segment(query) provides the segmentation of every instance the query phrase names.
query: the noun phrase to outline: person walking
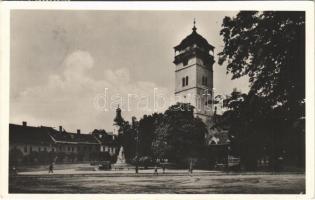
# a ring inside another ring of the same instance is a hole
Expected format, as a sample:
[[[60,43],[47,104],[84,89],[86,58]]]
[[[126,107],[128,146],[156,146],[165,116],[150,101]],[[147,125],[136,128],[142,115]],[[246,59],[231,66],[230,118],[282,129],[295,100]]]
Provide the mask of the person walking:
[[[193,171],[193,165],[192,161],[190,161],[189,170],[189,174],[192,175]]]
[[[12,170],[12,175],[15,176],[17,175],[17,170],[15,165],[13,165]]]
[[[157,165],[155,165],[154,172],[155,175],[158,175],[158,169]]]
[[[135,173],[138,174],[138,165],[136,165],[135,169]]]
[[[49,166],[49,174],[52,173],[53,173],[53,161]]]

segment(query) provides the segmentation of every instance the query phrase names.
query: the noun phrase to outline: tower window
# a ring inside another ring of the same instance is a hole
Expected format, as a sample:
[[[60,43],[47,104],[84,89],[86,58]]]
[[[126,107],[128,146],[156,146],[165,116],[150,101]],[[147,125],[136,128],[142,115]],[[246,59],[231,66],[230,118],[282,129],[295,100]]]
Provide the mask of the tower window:
[[[208,80],[207,82],[207,77],[204,77],[203,75],[202,80],[202,85],[203,85],[207,86],[208,84],[207,85]]]
[[[188,59],[184,59],[183,62],[183,66],[186,66],[188,63]]]
[[[182,79],[182,87],[189,85],[188,84],[188,76],[184,77]]]

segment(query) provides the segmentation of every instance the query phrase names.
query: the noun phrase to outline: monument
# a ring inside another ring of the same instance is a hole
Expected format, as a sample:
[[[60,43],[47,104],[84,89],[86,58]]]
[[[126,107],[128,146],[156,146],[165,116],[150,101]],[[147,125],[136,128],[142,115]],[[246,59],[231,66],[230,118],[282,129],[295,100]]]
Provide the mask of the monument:
[[[124,152],[124,150],[123,146],[121,146],[119,152],[116,163],[112,165],[112,168],[116,170],[130,169],[132,168],[133,170],[134,166],[131,165],[126,163]]]
[[[121,146],[119,152],[117,160],[115,164],[125,164],[126,163],[125,159],[123,146]]]

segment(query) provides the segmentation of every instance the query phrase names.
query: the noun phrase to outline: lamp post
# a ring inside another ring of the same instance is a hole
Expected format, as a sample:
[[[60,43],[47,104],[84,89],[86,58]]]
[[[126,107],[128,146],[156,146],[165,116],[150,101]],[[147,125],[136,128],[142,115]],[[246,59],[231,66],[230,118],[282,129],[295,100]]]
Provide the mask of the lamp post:
[[[132,117],[132,123],[133,127],[136,132],[136,162],[135,173],[138,174],[139,156],[138,148],[139,144],[139,133],[137,125],[136,118],[134,117]]]
[[[137,175],[138,173],[138,168],[139,156],[138,149],[139,137],[138,130],[136,130],[136,166],[135,171]]]

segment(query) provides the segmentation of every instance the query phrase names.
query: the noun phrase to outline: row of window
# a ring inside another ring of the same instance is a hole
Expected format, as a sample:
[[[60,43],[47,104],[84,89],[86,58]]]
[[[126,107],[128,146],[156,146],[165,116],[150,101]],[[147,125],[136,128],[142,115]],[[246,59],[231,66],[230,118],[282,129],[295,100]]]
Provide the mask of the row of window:
[[[59,150],[62,151],[66,149],[68,150],[66,151],[69,151],[74,152],[75,150],[76,149],[72,146],[68,146],[67,148],[64,146],[59,146]],[[91,146],[87,147],[85,146],[83,147],[77,147],[78,149],[78,151],[83,150],[90,150],[90,151],[94,148]],[[38,151],[47,151],[47,147],[38,147]],[[28,151],[28,149],[26,145],[23,150],[24,150],[25,153],[29,152]],[[30,145],[29,151],[31,152],[33,151],[33,147],[31,146]],[[55,150],[55,149],[53,146],[51,150],[53,153]]]
[[[182,87],[183,87],[187,86],[189,81],[189,77],[187,76],[185,77],[183,77],[182,80]],[[203,76],[202,77],[202,85],[207,86],[208,85],[208,81],[207,77]]]
[[[38,151],[43,151],[41,150],[46,151],[47,151],[47,148],[45,147],[41,148],[43,147],[38,147]],[[27,146],[24,147],[24,152],[27,153],[28,149],[27,150]],[[31,145],[29,150],[30,150],[31,153],[33,151],[33,147]],[[55,148],[53,148],[50,150],[54,152],[55,150]]]
[[[107,146],[101,146],[101,151],[112,153],[116,153],[115,148],[110,148]]]

